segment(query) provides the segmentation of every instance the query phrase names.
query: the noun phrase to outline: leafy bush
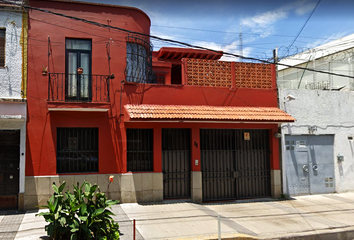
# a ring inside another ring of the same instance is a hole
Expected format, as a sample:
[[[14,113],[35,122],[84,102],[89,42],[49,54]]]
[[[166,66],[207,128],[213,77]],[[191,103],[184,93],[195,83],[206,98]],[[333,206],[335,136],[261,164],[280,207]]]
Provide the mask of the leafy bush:
[[[111,205],[117,204],[120,201],[114,200],[108,200],[104,193],[102,193],[97,185],[92,185],[85,181],[79,188],[79,183],[74,187],[73,194],[69,191],[62,193],[66,183],[64,182],[58,188],[54,182],[52,188],[53,186],[54,193],[47,202],[48,206],[41,206],[49,209],[49,212],[43,212],[36,215],[43,216],[49,224],[44,227],[47,233],[51,238],[56,240],[61,239],[79,240],[92,239],[115,240],[119,239],[119,225],[112,219],[111,215],[116,215],[106,208],[111,208]]]

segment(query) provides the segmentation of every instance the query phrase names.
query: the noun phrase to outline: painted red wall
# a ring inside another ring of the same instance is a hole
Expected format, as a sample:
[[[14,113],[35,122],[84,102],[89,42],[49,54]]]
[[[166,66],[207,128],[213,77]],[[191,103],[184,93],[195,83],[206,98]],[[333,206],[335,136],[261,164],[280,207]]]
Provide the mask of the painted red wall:
[[[217,123],[197,122],[193,123],[187,122],[136,122],[133,121],[129,122],[124,122],[125,128],[148,128],[153,129],[154,133],[154,172],[162,172],[161,143],[161,133],[163,128],[191,128],[191,171],[201,171],[200,156],[200,129],[269,129],[270,165],[271,169],[279,170],[279,143],[278,139],[273,136],[278,130],[277,124],[256,124],[250,123],[246,124],[234,123]],[[126,155],[122,155],[123,163],[123,168],[126,169]],[[196,166],[194,163],[195,158],[199,160],[199,164]],[[127,151],[125,145],[123,151]],[[193,143],[196,142],[197,146]],[[123,128],[122,131],[126,131]]]
[[[48,94],[48,77],[41,76],[42,66],[49,66],[48,71],[54,73],[65,73],[65,37],[92,39],[92,74],[109,74],[109,66],[106,43],[109,42],[111,59],[110,63],[111,71],[115,74],[117,83],[124,79],[125,59],[126,52],[125,41],[127,33],[115,30],[100,27],[55,15],[34,10],[29,10],[28,57],[28,76],[27,103],[28,109],[26,165],[26,176],[41,175],[56,175],[56,127],[99,127],[99,173],[122,172],[119,149],[116,144],[121,144],[121,138],[114,115],[117,111],[111,109],[118,108],[113,99],[112,106],[108,104],[79,103],[59,103],[47,102]],[[71,2],[51,1],[29,0],[30,6],[64,14],[147,34],[150,34],[150,20],[146,14],[138,9],[126,7],[118,7],[77,3]],[[49,112],[48,107],[55,108],[65,107],[94,108],[109,108],[107,113],[61,112]],[[110,93],[119,100],[119,94],[114,88]],[[119,83],[112,86],[120,89]],[[48,47],[50,55],[48,64]],[[50,44],[47,42],[50,37]]]
[[[99,174],[126,172],[126,147],[125,128],[154,128],[154,172],[161,172],[161,128],[191,128],[192,142],[199,142],[199,128],[251,128],[270,129],[270,137],[277,131],[277,124],[240,124],[192,123],[144,123],[130,122],[124,110],[124,104],[160,104],[183,105],[238,106],[263,107],[277,107],[277,94],[275,88],[266,90],[252,89],[234,89],[214,87],[171,85],[133,84],[123,84],[126,52],[126,33],[108,29],[30,9],[29,14],[28,65],[28,80],[27,99],[28,109],[26,165],[26,176],[41,175],[56,175],[56,128],[61,127],[99,127]],[[65,73],[65,37],[92,39],[92,74],[109,74],[109,64],[106,43],[110,43],[110,70],[116,77],[111,81],[110,92],[111,100],[109,104],[81,103],[62,103],[48,102],[48,78],[41,75],[42,65],[48,66],[48,46],[50,54],[49,61],[49,72],[58,73]],[[136,9],[52,1],[29,0],[31,6],[90,20],[148,34],[150,30],[150,21],[146,14]],[[83,112],[51,112],[47,108],[64,108],[108,108],[108,112],[91,113]],[[272,169],[279,169],[277,140],[271,139],[272,161],[271,165]],[[200,152],[192,144],[192,159],[200,159]],[[157,67],[162,69],[171,65],[167,62],[155,63]],[[200,166],[192,166],[192,171],[200,171]],[[48,45],[48,35],[51,43]]]

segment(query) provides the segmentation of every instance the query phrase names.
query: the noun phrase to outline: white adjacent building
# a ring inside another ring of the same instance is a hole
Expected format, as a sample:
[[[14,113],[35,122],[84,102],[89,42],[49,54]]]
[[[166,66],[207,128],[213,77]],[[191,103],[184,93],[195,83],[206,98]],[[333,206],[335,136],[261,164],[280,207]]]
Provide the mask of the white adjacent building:
[[[281,125],[283,193],[291,196],[298,195],[354,191],[354,76],[354,34],[331,42],[302,53],[283,59],[280,63],[298,67],[314,69],[311,71],[278,65],[278,76],[279,102],[280,108],[296,118],[295,122]]]
[[[25,188],[24,184],[25,180],[26,120],[26,106],[27,50],[27,16],[22,7],[16,4],[22,4],[22,1],[12,1],[16,5],[0,3],[0,8],[0,209],[23,209],[23,199]]]

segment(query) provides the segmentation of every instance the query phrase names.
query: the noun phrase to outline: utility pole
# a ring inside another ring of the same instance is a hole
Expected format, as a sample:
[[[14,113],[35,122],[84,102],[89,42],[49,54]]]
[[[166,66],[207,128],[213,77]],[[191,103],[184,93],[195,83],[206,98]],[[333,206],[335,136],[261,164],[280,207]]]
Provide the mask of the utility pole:
[[[273,61],[275,65],[278,61],[278,48],[276,47],[273,51]]]

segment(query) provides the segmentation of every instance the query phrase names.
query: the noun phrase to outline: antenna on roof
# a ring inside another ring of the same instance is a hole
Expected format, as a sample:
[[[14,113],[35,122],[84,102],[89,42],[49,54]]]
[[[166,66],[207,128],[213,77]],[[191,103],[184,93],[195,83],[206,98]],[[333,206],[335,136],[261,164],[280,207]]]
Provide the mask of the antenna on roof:
[[[240,22],[239,29],[240,29],[239,36],[240,50],[240,51],[239,55],[242,56],[243,56],[243,50],[242,35],[242,26]],[[241,63],[243,60],[241,57],[240,59]]]

